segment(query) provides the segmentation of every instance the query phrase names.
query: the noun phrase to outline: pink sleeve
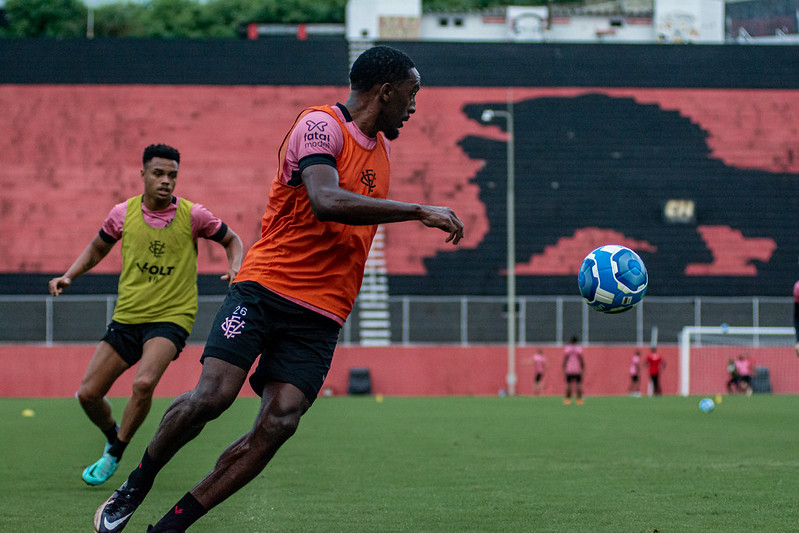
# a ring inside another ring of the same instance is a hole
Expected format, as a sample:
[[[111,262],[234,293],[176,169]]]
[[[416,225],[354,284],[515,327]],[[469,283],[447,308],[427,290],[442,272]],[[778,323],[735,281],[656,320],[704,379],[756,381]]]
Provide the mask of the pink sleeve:
[[[193,204],[191,210],[191,223],[192,233],[195,240],[199,237],[206,238],[210,238],[218,232],[223,222],[201,204]]]
[[[343,147],[343,134],[338,122],[328,113],[321,111],[312,111],[300,119],[289,135],[285,162],[282,174],[283,178],[286,182],[291,179],[293,172],[297,170],[299,161],[304,157],[318,154],[331,156],[336,159]]]
[[[391,151],[391,144],[389,140],[383,135],[382,137],[384,146],[386,150],[386,152],[390,159]]]
[[[794,286],[793,289],[794,302],[799,302],[799,281],[797,281]]]
[[[106,218],[102,227],[102,231],[111,237],[117,240],[121,239],[123,227],[127,209],[127,202],[121,202],[123,203],[116,204],[110,211]]]

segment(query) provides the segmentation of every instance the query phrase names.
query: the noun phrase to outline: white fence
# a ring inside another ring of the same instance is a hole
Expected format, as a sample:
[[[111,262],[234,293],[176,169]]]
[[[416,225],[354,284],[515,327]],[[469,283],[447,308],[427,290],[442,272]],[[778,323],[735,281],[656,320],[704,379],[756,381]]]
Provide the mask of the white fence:
[[[760,297],[648,297],[632,311],[616,315],[605,315],[589,309],[579,296],[519,296],[517,304],[518,345],[563,344],[574,334],[585,344],[648,344],[651,328],[658,327],[660,343],[676,343],[683,326],[707,326],[772,327],[792,324],[793,302],[792,298]],[[475,345],[504,343],[506,339],[507,306],[505,297],[452,296],[448,297],[390,296],[389,303],[390,343],[397,345],[444,344]],[[43,295],[0,297],[0,343],[46,343],[95,342],[102,337],[116,300],[116,295],[75,296],[66,294],[56,298]],[[202,344],[223,296],[200,296],[197,320],[188,342]],[[343,344],[360,344],[362,336],[356,308],[340,335]]]

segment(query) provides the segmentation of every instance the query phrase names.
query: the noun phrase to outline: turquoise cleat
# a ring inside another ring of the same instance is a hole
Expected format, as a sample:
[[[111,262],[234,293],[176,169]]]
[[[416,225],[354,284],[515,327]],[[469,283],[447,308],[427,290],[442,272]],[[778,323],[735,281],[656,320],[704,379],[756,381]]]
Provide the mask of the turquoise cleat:
[[[113,475],[117,468],[118,464],[118,459],[106,452],[97,462],[85,469],[82,475],[84,481],[90,485],[99,485],[105,482]]]

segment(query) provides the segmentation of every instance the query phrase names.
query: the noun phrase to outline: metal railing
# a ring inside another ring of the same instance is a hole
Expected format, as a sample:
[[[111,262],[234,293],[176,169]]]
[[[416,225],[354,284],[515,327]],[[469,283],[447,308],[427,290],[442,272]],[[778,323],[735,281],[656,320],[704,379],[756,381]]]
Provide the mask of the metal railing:
[[[579,296],[517,296],[517,345],[562,345],[574,334],[585,344],[648,344],[651,328],[658,327],[660,343],[677,343],[678,334],[684,326],[699,326],[782,327],[792,325],[793,302],[791,298],[765,297],[648,297],[632,311],[616,315],[606,315],[590,310]],[[503,297],[459,296],[441,297],[423,296],[391,296],[389,300],[390,342],[395,345],[452,344],[467,346],[486,344],[505,344],[507,337],[507,300]],[[116,299],[116,295],[60,296],[31,295],[27,296],[0,296],[0,343],[43,343],[47,344],[96,342],[101,338],[110,319]],[[200,296],[197,319],[188,343],[203,344],[223,298],[221,296]],[[357,302],[354,310],[342,331],[340,341],[345,344],[360,344],[362,326]]]

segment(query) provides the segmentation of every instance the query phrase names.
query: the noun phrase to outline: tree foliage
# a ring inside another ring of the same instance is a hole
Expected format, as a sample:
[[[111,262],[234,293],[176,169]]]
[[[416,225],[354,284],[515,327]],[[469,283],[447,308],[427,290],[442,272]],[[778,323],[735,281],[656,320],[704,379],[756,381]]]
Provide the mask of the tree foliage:
[[[100,37],[120,37],[143,36],[147,35],[146,6],[142,4],[133,2],[121,2],[102,6],[94,10],[94,35]]]
[[[74,37],[86,35],[87,6],[80,0],[5,0],[5,10],[8,26],[3,29],[3,34],[18,37],[32,37],[36,36],[55,37]]]

